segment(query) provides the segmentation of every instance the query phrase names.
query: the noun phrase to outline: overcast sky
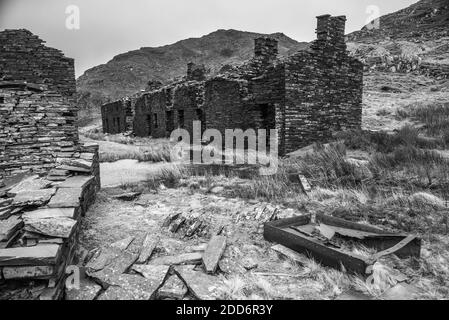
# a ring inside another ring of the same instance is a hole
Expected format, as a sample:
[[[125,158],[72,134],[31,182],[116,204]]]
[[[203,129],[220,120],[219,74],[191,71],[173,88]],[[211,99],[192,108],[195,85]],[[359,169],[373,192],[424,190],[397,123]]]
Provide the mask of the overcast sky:
[[[316,16],[327,13],[334,15],[347,15],[347,33],[360,29],[375,11],[366,12],[372,6],[378,6],[381,15],[396,11],[408,6],[418,0],[247,0],[28,0],[0,0],[0,30],[7,29],[26,28],[47,41],[47,45],[60,49],[69,57],[75,58],[77,76],[81,75],[88,68],[105,63],[117,54],[140,48],[165,45],[190,37],[199,37],[219,29],[233,29],[263,33],[281,32],[298,41],[311,41],[315,38]],[[70,30],[66,28],[66,8],[70,5],[77,5],[80,11],[80,30]]]

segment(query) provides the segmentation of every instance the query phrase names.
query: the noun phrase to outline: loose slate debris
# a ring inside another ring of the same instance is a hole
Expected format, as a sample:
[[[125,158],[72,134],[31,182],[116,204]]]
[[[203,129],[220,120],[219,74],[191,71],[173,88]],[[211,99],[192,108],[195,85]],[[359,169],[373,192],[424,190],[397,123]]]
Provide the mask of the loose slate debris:
[[[144,277],[149,280],[155,282],[153,283],[158,283],[162,284],[169,272],[170,268],[170,266],[164,265],[142,265],[136,264],[132,266],[132,271],[136,272]]]
[[[141,264],[146,263],[151,256],[159,241],[159,240],[158,236],[147,234],[144,240],[140,254],[138,259],[137,262]]]
[[[306,177],[302,175],[299,175],[299,180],[302,188],[305,193],[310,192],[312,189]]]
[[[170,225],[169,230],[174,233],[176,233],[183,224],[185,223],[186,219],[185,217],[181,216],[180,216]]]
[[[117,195],[112,196],[113,200],[114,199],[125,201],[130,201],[134,200],[141,195],[141,192],[131,192],[129,193],[125,193]]]
[[[39,190],[47,188],[51,186],[51,182],[48,181],[40,178],[36,175],[37,176],[32,176],[27,178],[23,180],[7,192],[8,196],[12,197],[20,193]]]
[[[102,289],[102,287],[96,283],[87,278],[85,272],[85,268],[80,267],[79,270],[79,274],[80,278],[79,281],[79,285],[78,289],[75,285],[66,287],[65,291],[66,295],[65,296],[65,300],[94,300]]]
[[[197,299],[204,300],[216,300],[219,295],[218,289],[224,285],[222,280],[218,277],[209,275],[204,273],[200,271],[195,271],[192,266],[178,266],[174,268],[175,273],[183,280],[189,290]]]
[[[188,290],[186,286],[180,278],[176,275],[173,275],[163,284],[162,288],[159,289],[158,293],[158,297],[160,298],[167,299],[171,299],[182,300],[186,294],[187,294]]]
[[[157,291],[160,287],[162,283],[163,279],[160,281],[160,277],[156,280],[152,281],[137,275],[122,274],[118,276],[113,279],[113,283],[104,293],[99,296],[98,300],[147,300],[154,299]]]
[[[26,219],[24,220],[25,226],[24,230],[31,232],[37,233],[51,237],[57,237],[66,239],[70,237],[78,221],[65,217],[53,217],[51,218],[40,218]]]
[[[15,207],[38,206],[42,206],[46,204],[55,193],[57,189],[44,189],[40,190],[37,190],[17,193],[12,204]]]
[[[179,211],[178,213],[172,213],[167,216],[164,221],[162,225],[163,228],[164,226],[164,228],[169,226],[172,222],[173,221],[179,217],[180,215]]]
[[[160,257],[150,260],[149,264],[154,265],[184,265],[191,264],[195,265],[201,263],[203,254],[200,252],[195,252],[191,253],[187,253],[174,256],[166,256]]]
[[[204,267],[207,273],[215,273],[217,269],[219,261],[223,254],[226,248],[226,236],[213,236],[208,245],[202,257]]]
[[[0,220],[0,242],[7,241],[21,228],[23,224],[22,220],[17,217],[13,216],[14,217],[11,217],[6,220]]]
[[[0,249],[0,266],[39,266],[52,265],[57,263],[59,257],[60,251],[60,245],[39,245],[32,247],[24,247],[14,248]]]
[[[343,293],[334,299],[337,300],[348,300],[352,301],[359,300],[372,300],[372,297],[369,296],[361,292],[357,291],[351,289]]]

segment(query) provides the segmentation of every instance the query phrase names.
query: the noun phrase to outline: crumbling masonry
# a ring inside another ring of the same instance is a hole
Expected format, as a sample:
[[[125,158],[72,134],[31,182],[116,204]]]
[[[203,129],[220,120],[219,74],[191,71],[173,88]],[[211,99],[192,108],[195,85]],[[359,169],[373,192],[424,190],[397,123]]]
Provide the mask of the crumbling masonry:
[[[182,81],[159,87],[152,86],[151,89],[134,99],[124,99],[102,107],[103,129],[105,133],[114,133],[131,131],[138,136],[167,137],[174,128],[184,128],[191,133],[193,120],[202,120],[202,129],[217,128],[223,135],[225,129],[278,129],[279,154],[285,154],[314,142],[324,142],[330,138],[333,132],[360,128],[362,115],[363,63],[348,55],[345,42],[345,16],[333,17],[329,15],[318,16],[317,38],[307,50],[300,51],[286,58],[279,58],[277,41],[269,38],[255,38],[255,55],[253,59],[238,67],[225,68],[217,75],[206,77],[204,67],[189,64],[186,77]]]
[[[58,50],[44,46],[43,41],[27,30],[6,30],[0,33],[0,299],[57,299],[62,297],[64,290],[66,267],[72,263],[77,243],[81,219],[94,199],[100,185],[98,145],[90,144],[80,144],[78,140],[77,111],[73,98],[76,90],[73,59],[67,58]]]

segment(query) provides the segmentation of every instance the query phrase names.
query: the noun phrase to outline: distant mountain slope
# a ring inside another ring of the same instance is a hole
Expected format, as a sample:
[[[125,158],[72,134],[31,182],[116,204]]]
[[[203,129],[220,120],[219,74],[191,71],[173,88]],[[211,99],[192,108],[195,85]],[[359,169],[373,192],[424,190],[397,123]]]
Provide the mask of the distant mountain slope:
[[[348,35],[348,48],[354,56],[362,60],[372,70],[399,72],[418,72],[422,74],[429,74],[438,78],[447,76],[449,68],[449,0],[422,0],[406,8],[384,16],[380,17],[380,28],[371,30],[366,26],[361,30]]]
[[[171,79],[185,75],[188,62],[202,63],[213,72],[218,70],[222,64],[238,64],[253,57],[254,38],[265,35],[255,33],[232,30],[220,30],[199,38],[192,38],[180,41],[174,44],[155,48],[147,47],[118,55],[107,63],[87,70],[77,81],[78,103],[81,109],[86,108],[98,107],[102,103],[106,101],[116,99],[143,89],[149,80],[157,80],[165,82]],[[308,46],[308,43],[300,43],[280,33],[268,35],[279,40],[279,50],[281,55],[287,55]]]
[[[398,39],[423,40],[440,38],[445,36],[449,36],[449,0],[422,0],[404,9],[381,17],[380,20],[380,28],[371,30],[366,26],[360,31],[352,33],[348,36],[348,41],[367,42],[375,42],[379,40],[388,38],[393,39]]]

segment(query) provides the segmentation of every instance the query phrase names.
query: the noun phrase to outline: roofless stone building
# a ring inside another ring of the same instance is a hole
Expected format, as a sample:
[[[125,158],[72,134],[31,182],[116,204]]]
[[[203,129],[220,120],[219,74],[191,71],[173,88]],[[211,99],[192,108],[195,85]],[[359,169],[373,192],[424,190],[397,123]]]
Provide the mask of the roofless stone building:
[[[286,58],[279,58],[277,40],[268,38],[255,39],[254,58],[241,66],[234,68],[223,68],[220,74],[210,77],[206,76],[204,67],[189,64],[186,77],[182,81],[159,87],[153,87],[138,98],[121,100],[102,106],[103,129],[105,133],[114,133],[131,131],[138,136],[167,137],[174,128],[184,128],[191,132],[193,121],[198,120],[202,121],[203,130],[210,128],[218,129],[223,135],[225,129],[278,129],[279,154],[285,154],[316,141],[324,142],[329,139],[334,131],[360,128],[362,115],[363,63],[348,55],[345,42],[345,23],[347,19],[343,16],[333,17],[329,15],[318,16],[317,38],[308,49],[300,51]]]

